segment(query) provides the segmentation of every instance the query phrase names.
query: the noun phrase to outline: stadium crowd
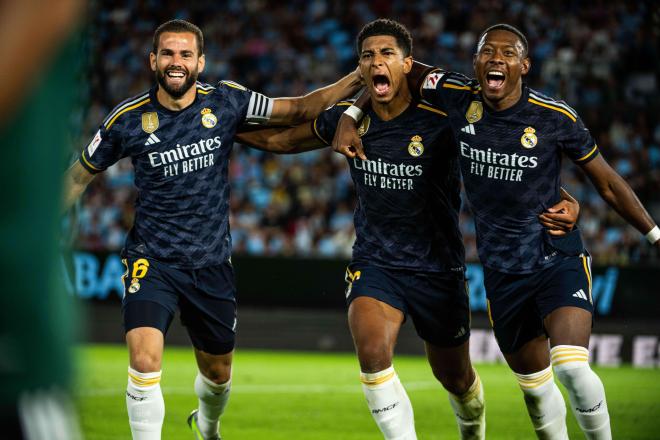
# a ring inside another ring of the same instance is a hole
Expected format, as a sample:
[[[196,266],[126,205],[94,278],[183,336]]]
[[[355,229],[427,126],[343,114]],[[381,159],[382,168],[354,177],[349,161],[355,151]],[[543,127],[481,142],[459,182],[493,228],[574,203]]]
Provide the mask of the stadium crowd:
[[[184,8],[172,2],[127,0],[122,2],[99,1],[90,16],[90,104],[86,110],[80,145],[91,139],[100,121],[119,102],[152,86],[153,78],[147,63],[154,28],[170,18],[183,18],[198,24],[205,33],[207,65],[201,80],[211,82],[227,78],[273,97],[298,95],[334,81],[356,66],[354,37],[364,23],[379,17],[392,17],[409,26],[414,38],[414,57],[421,61],[469,74],[479,32],[491,24],[503,21],[520,27],[528,36],[532,61],[528,84],[543,93],[564,99],[579,112],[609,163],[629,182],[656,220],[660,219],[660,51],[660,8],[651,1],[545,2],[531,5],[521,1],[356,1],[348,3],[325,0],[272,2],[262,0],[192,3]],[[294,156],[275,156],[235,144],[230,162],[232,235],[236,254],[349,257],[353,240],[352,211],[355,201],[345,158],[326,149]],[[597,264],[660,264],[660,257],[637,231],[623,222],[602,200],[577,167],[566,161],[562,178],[565,187],[581,201],[580,228]],[[132,223],[134,192],[131,162],[123,160],[95,179],[84,197],[79,213],[79,229],[75,246],[87,250],[119,250]],[[475,233],[469,209],[464,205],[461,220],[469,261],[476,261]]]

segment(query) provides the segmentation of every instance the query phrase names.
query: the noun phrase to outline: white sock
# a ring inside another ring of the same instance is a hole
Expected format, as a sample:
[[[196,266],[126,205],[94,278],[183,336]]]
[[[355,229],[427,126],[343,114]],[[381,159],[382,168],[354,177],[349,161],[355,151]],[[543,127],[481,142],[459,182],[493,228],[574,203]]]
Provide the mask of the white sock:
[[[552,366],[550,366],[544,370],[530,374],[522,374],[514,373],[523,392],[528,412],[538,438],[546,440],[568,440],[566,421],[566,409],[563,397],[553,378]]]
[[[215,383],[198,372],[195,381],[194,388],[199,400],[199,410],[197,418],[197,425],[204,438],[212,438],[219,433],[219,419],[223,412],[228,402],[231,386],[231,379],[224,383],[220,384]]]
[[[161,371],[148,373],[141,373],[128,367],[128,382],[126,394],[126,404],[133,440],[160,440],[162,427],[165,411],[163,396],[160,387]]]
[[[568,391],[572,410],[578,423],[587,439],[594,440],[608,440],[612,438],[610,426],[610,422],[603,383],[591,369],[588,362],[589,351],[585,347],[566,345],[559,345],[551,348],[552,364],[558,378]]]
[[[391,366],[385,370],[375,373],[361,373],[362,388],[366,398],[368,406],[377,425],[383,434],[386,440],[416,440],[413,410],[409,399],[392,365]]]
[[[485,405],[483,387],[478,374],[475,369],[475,380],[468,390],[460,396],[449,393],[449,401],[454,411],[459,430],[460,439],[465,440],[481,440],[485,439],[485,430],[486,426],[485,411]]]

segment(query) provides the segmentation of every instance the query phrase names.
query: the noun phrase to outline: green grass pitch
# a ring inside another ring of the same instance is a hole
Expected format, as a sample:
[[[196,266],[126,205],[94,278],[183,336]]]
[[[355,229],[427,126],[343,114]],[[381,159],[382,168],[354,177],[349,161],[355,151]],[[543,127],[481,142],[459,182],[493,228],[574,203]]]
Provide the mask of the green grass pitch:
[[[370,416],[359,383],[357,362],[353,354],[306,353],[239,350],[235,354],[232,395],[222,421],[223,439],[232,440],[365,440],[382,438]],[[124,396],[127,377],[127,355],[124,347],[115,345],[94,345],[81,347],[76,401],[86,440],[107,440],[130,439]],[[644,370],[622,367],[596,369],[606,387],[614,438],[631,440],[660,439],[660,370]],[[444,390],[433,378],[424,357],[396,356],[395,367],[413,403],[418,439],[458,439],[457,429]],[[484,365],[476,365],[484,384],[487,404],[487,439],[535,439],[516,381],[505,365]],[[190,411],[197,406],[192,386],[196,371],[191,349],[167,347],[164,355],[162,386],[167,407],[162,439],[193,439],[185,421]],[[583,438],[569,410],[568,423],[570,438]]]

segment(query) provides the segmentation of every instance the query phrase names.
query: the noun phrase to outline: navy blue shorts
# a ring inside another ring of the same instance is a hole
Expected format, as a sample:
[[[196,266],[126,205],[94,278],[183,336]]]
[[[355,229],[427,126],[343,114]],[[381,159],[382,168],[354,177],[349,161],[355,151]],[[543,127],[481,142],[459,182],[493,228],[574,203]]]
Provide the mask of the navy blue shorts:
[[[181,322],[186,328],[194,347],[210,354],[224,354],[233,350],[235,343],[236,311],[234,272],[229,262],[220,265],[199,269],[176,269],[154,260],[142,258],[128,258],[123,261],[128,270],[122,278],[125,290],[122,305],[125,332],[138,327],[154,327],[166,334],[177,309],[180,310]]]
[[[383,268],[363,263],[353,262],[347,267],[345,279],[348,284],[346,291],[346,297],[348,305],[357,297],[364,296],[376,299],[400,310],[406,317],[410,315],[417,333],[424,341],[439,347],[454,347],[463,344],[470,337],[470,318],[469,293],[464,273],[435,273]]]
[[[484,281],[488,302],[488,314],[501,351],[506,354],[515,353],[527,342],[545,333],[543,322],[545,317],[558,308],[568,306],[578,307],[586,310],[593,314],[593,306],[591,294],[591,258],[586,254],[567,257],[556,264],[532,274],[508,274],[484,268]]]

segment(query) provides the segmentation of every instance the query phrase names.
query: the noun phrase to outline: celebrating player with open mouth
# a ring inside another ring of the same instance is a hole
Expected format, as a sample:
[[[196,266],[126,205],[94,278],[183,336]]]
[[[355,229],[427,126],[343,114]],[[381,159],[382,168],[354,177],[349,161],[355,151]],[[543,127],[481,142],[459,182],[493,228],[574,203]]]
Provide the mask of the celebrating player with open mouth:
[[[425,345],[429,362],[435,376],[448,391],[462,439],[483,439],[485,435],[485,409],[482,384],[469,359],[470,316],[468,291],[464,271],[464,249],[458,223],[460,204],[460,185],[457,146],[453,139],[446,112],[434,105],[413,101],[406,78],[412,66],[412,39],[407,29],[396,21],[380,19],[367,24],[356,38],[360,69],[366,84],[371,108],[361,120],[358,132],[370,159],[348,158],[349,166],[358,197],[354,219],[356,235],[351,264],[346,269],[348,317],[360,365],[363,388],[371,414],[386,439],[416,439],[412,406],[392,364],[394,349],[401,326],[408,315]],[[270,151],[297,152],[329,145],[340,117],[350,102],[340,102],[310,123],[287,129],[266,129],[237,135],[239,140]],[[577,217],[575,207],[566,214],[549,214],[548,220],[557,221],[555,229],[570,228]],[[562,202],[557,211],[570,208],[570,204]]]
[[[426,102],[446,111],[459,145],[459,155],[464,185],[475,219],[479,256],[485,268],[485,284],[491,321],[499,346],[519,382],[536,435],[544,439],[567,439],[564,400],[553,379],[553,367],[560,381],[568,390],[572,410],[584,434],[590,439],[611,439],[610,423],[603,384],[587,363],[593,311],[591,285],[590,256],[583,247],[578,230],[558,239],[547,233],[535,219],[543,210],[559,198],[561,155],[566,155],[586,173],[604,199],[655,246],[660,248],[660,231],[628,185],[603,159],[594,140],[575,111],[563,102],[548,97],[527,87],[521,80],[531,67],[526,37],[517,29],[504,23],[487,28],[480,36],[474,61],[475,80],[453,72],[419,66],[409,76],[414,91]],[[335,140],[335,148],[349,156],[364,156],[353,119],[361,113],[357,107],[370,103],[367,96],[342,119]]]
[[[126,402],[133,440],[160,439],[164,413],[164,403],[160,385],[164,337],[178,307],[192,342],[199,371],[194,386],[200,406],[188,420],[198,440],[219,439],[219,419],[229,398],[232,359],[236,327],[236,306],[233,270],[230,259],[228,159],[238,127],[247,122],[274,124],[292,124],[312,119],[324,108],[355,92],[360,84],[359,74],[354,72],[333,85],[299,98],[271,99],[227,80],[213,86],[196,82],[205,65],[203,34],[197,26],[182,20],[172,20],[160,26],[155,32],[149,59],[157,84],[148,91],[123,102],[108,115],[94,138],[66,174],[65,207],[70,206],[96,175],[124,157],[131,157],[135,172],[135,184],[138,190],[135,221],[122,253],[126,267],[123,315],[130,360]]]

